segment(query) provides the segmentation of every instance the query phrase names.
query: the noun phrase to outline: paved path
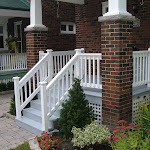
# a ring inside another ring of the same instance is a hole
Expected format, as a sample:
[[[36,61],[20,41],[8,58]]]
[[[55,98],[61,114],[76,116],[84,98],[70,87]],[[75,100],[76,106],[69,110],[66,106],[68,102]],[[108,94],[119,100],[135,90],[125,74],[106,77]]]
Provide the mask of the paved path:
[[[29,139],[30,138],[35,137],[35,135],[17,126],[16,127],[15,120],[8,118],[4,117],[3,114],[4,112],[8,112],[9,111],[10,103],[11,98],[13,94],[11,93],[7,93],[5,92],[1,93],[0,91],[0,150],[9,150],[10,148],[14,148],[23,143],[24,143],[24,141]]]

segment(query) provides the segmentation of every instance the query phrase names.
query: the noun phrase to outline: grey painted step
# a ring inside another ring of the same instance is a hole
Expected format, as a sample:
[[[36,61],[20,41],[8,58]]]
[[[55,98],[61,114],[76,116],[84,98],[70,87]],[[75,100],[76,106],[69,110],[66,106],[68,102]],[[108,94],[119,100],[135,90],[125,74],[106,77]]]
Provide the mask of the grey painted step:
[[[35,121],[39,123],[42,123],[42,120],[41,111],[38,110],[31,107],[30,108],[24,109],[23,112],[23,116],[24,116]],[[53,116],[48,120],[51,121],[49,122],[54,121],[60,117],[60,113],[56,111]],[[50,126],[50,128],[54,127],[52,126],[54,125]],[[51,122],[50,124],[52,124]]]
[[[30,119],[25,117],[25,116],[20,117],[22,118],[16,119],[16,124],[21,127],[31,132],[32,133],[34,133],[36,135],[41,135],[42,131],[43,133],[42,128],[42,124]]]

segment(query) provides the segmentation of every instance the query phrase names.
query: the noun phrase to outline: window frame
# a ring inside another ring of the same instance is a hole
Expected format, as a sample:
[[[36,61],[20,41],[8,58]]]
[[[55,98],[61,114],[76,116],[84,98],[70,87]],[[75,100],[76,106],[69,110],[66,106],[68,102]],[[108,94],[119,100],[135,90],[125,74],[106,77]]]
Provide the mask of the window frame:
[[[2,25],[3,31],[2,35],[1,33],[0,36],[3,36],[3,47],[1,48],[0,46],[0,50],[4,50],[5,48],[5,41],[4,37],[5,39],[4,30],[4,25],[2,24],[0,24],[1,27]]]
[[[61,22],[60,25],[60,33],[63,34],[76,34],[76,27],[75,23],[71,22]],[[65,25],[66,27],[66,31],[61,30],[61,25]],[[72,25],[73,27],[73,31],[69,31],[69,25]]]

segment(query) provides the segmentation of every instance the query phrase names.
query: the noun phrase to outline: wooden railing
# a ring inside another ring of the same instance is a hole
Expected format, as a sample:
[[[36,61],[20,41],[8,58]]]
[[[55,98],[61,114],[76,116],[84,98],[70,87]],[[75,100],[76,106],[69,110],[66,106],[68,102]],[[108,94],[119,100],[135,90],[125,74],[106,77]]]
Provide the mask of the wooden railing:
[[[27,69],[27,58],[26,53],[1,53],[0,56],[0,71],[7,71],[16,70],[20,70]]]
[[[137,51],[133,52],[133,87],[134,87],[146,84],[149,86],[150,86],[150,49],[149,47],[148,51]]]

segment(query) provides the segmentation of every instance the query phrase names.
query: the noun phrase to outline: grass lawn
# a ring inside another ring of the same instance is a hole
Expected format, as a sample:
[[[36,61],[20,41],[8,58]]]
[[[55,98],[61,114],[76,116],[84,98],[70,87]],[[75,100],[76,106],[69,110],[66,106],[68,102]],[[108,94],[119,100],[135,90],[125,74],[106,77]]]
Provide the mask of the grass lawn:
[[[25,143],[19,146],[14,149],[9,149],[12,150],[31,150],[29,146],[29,143]]]

